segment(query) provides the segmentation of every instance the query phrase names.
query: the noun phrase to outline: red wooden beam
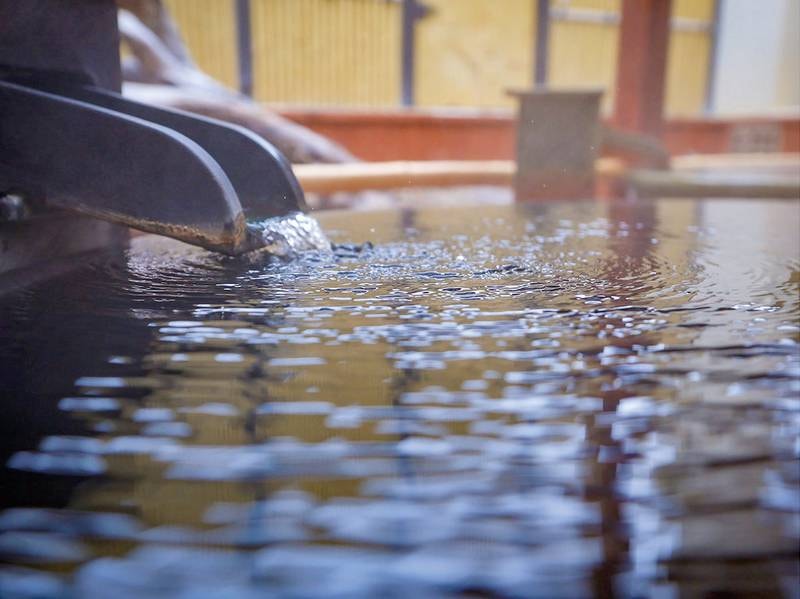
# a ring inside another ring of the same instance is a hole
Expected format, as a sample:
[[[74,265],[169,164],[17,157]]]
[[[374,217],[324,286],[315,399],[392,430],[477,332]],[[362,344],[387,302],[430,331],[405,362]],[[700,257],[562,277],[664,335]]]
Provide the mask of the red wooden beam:
[[[623,0],[617,66],[615,106],[613,124],[619,128],[660,137],[663,130],[665,89],[671,6],[671,0]]]
[[[506,160],[514,158],[515,121],[510,111],[455,111],[450,113],[422,109],[373,112],[342,110],[310,110],[295,108],[282,110],[281,114],[339,142],[360,158],[372,161],[422,160]],[[671,154],[704,153],[728,153],[734,150],[731,141],[734,130],[743,125],[760,123],[778,128],[780,145],[775,151],[800,153],[800,114],[781,116],[715,118],[701,117],[668,119],[664,125],[662,139]]]

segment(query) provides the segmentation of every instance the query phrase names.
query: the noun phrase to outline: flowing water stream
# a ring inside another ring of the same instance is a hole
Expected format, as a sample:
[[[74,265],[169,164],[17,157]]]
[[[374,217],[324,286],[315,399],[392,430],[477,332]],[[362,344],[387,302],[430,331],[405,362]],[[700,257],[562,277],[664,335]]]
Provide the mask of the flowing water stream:
[[[798,585],[800,382],[800,205],[792,202],[671,200],[633,203],[587,202],[322,214],[321,224],[333,243],[283,261],[262,254],[238,261],[152,236],[137,238],[125,254],[93,260],[71,275],[0,299],[1,437],[0,596],[85,598],[338,597],[570,597],[603,596],[793,596]]]
[[[264,247],[245,259],[252,260],[259,260],[266,254],[277,257],[290,258],[306,252],[315,251],[325,253],[331,250],[330,242],[321,228],[319,222],[312,216],[300,212],[296,212],[291,214],[248,223],[248,227],[263,239]]]

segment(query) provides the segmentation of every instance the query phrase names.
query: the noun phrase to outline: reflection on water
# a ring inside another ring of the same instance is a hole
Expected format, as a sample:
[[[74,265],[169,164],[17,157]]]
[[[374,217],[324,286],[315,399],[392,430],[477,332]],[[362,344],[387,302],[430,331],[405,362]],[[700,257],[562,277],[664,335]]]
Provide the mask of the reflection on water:
[[[6,597],[143,597],[434,597],[450,595],[533,597],[649,596],[659,592],[792,594],[797,581],[800,390],[798,204],[672,201],[649,204],[589,203],[324,215],[323,226],[338,246],[334,253],[309,253],[294,261],[235,261],[155,238],[140,238],[122,259],[89,264],[79,273],[8,298],[2,303],[3,461],[0,553],[8,565],[0,573],[0,596]]]

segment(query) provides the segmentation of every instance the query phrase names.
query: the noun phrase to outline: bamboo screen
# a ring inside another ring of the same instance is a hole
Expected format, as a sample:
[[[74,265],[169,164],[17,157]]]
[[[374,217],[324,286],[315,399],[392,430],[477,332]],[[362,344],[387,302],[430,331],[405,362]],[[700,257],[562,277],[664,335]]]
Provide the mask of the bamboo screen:
[[[323,106],[392,107],[400,104],[402,3],[392,0],[250,0],[254,95],[261,101]],[[415,36],[416,63],[415,94],[419,106],[463,106],[494,107],[511,106],[505,89],[531,86],[535,43],[536,0],[423,0],[433,11],[417,24]],[[616,59],[620,0],[551,0],[549,79],[552,87],[599,86],[606,88],[605,109],[612,105]],[[711,46],[711,24],[714,0],[674,0],[667,80],[667,112],[671,114],[697,114],[703,107]],[[166,0],[198,64],[211,75],[233,87],[238,87],[238,70],[234,0]]]

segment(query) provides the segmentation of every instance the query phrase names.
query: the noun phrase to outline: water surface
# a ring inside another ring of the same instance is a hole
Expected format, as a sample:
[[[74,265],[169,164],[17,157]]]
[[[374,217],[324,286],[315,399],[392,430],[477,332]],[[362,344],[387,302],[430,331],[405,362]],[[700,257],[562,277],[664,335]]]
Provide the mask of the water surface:
[[[510,597],[685,596],[731,592],[744,596],[793,596],[798,581],[800,414],[800,260],[798,203],[670,200],[650,203],[568,203],[323,214],[322,226],[337,245],[335,252],[309,252],[293,260],[229,259],[156,237],[137,238],[126,254],[94,260],[68,276],[7,297],[0,304],[2,398],[0,550],[0,597],[129,597],[381,597],[506,596]]]

